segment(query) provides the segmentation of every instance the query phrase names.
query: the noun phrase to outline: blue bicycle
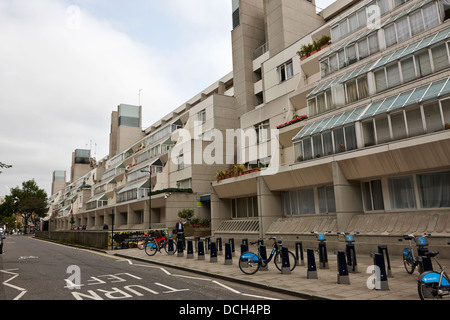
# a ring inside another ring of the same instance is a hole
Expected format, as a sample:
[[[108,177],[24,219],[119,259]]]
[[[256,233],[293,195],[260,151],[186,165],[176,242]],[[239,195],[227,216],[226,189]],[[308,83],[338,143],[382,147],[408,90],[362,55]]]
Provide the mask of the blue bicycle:
[[[425,256],[430,257],[428,258],[434,257],[435,262],[440,266],[440,272],[434,271],[427,271],[421,274],[418,279],[418,293],[421,300],[440,300],[445,296],[449,296],[450,292],[450,279],[446,273],[445,268],[441,265],[436,257],[439,253],[430,251],[425,253]]]
[[[416,267],[418,267],[419,274],[423,272],[422,257],[427,250],[426,247],[428,244],[425,238],[431,236],[430,234],[425,234],[421,237],[417,237],[412,234],[408,235],[403,235],[403,239],[408,240],[409,242],[409,248],[405,248],[403,251],[403,261],[405,269],[409,274],[413,273]],[[414,254],[414,252],[411,240],[413,240],[418,248],[417,249],[417,255]]]

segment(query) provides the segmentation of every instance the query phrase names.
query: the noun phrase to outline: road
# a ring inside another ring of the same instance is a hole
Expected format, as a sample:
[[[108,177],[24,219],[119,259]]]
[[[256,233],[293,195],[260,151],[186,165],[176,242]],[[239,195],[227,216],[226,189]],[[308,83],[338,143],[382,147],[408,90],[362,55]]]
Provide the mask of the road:
[[[36,239],[30,236],[20,236],[10,235],[4,241],[4,253],[0,255],[0,300],[184,300],[188,301],[197,300],[258,300],[263,301],[273,299],[287,300],[298,299],[289,296],[222,280],[211,278],[188,272],[120,258],[104,253],[81,249]]]

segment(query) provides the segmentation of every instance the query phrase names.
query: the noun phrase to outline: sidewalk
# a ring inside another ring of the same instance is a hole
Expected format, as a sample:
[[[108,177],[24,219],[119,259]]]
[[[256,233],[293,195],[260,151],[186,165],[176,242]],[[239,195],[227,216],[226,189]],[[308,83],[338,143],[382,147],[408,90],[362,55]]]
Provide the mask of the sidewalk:
[[[194,258],[188,259],[185,251],[182,257],[159,252],[150,258],[144,251],[134,248],[108,251],[108,253],[121,257],[143,261],[169,267],[173,267],[231,281],[235,281],[295,295],[300,298],[313,299],[352,300],[419,300],[417,289],[417,279],[419,274],[417,268],[411,276],[404,268],[402,258],[398,256],[390,256],[391,270],[392,277],[388,277],[388,290],[368,289],[367,282],[372,273],[367,273],[367,268],[373,264],[373,259],[368,255],[357,255],[358,273],[351,273],[351,267],[349,267],[349,274],[350,284],[337,284],[337,261],[336,254],[328,253],[329,269],[320,269],[316,251],[315,255],[318,279],[307,279],[307,262],[305,253],[305,266],[298,266],[289,274],[281,274],[272,262],[270,262],[268,271],[259,271],[253,275],[246,275],[238,268],[238,258],[241,251],[237,251],[232,259],[232,265],[224,265],[224,255],[218,255],[217,262],[210,262],[210,255],[205,252],[205,260],[199,260],[195,252]],[[441,264],[449,266],[450,260],[440,259]],[[433,260],[433,267],[439,268]]]

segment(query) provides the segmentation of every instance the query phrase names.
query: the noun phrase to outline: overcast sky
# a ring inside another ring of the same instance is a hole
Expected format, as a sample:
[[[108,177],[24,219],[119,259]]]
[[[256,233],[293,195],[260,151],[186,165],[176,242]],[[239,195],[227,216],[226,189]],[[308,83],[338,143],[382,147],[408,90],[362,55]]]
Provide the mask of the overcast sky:
[[[119,104],[139,104],[139,88],[143,110],[143,130],[228,73],[232,70],[231,43],[231,0],[22,0],[0,0],[0,162],[13,165],[12,169],[3,169],[0,175],[0,197],[9,194],[12,187],[21,186],[22,182],[32,179],[50,195],[53,170],[66,170],[69,180],[72,151],[92,147],[92,153],[98,160],[108,155],[111,111],[116,111]],[[317,6],[323,8],[335,0],[317,0]]]

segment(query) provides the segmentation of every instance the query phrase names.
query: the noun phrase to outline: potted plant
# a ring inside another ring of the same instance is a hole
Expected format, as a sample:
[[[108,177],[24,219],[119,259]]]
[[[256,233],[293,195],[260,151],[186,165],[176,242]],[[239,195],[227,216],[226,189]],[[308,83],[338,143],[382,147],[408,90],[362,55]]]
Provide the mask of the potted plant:
[[[216,181],[218,181],[222,180],[226,178],[227,172],[224,170],[217,170],[216,175],[215,174]]]

